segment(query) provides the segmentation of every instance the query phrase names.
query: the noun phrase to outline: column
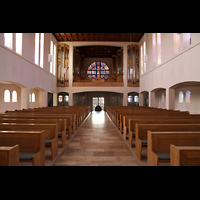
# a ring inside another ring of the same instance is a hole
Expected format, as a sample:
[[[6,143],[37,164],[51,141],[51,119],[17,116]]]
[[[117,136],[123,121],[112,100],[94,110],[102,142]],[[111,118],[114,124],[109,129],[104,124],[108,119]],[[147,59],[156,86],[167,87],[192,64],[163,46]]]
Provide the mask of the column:
[[[30,88],[22,87],[21,90],[21,109],[25,109],[29,108],[30,104],[29,102]]]
[[[166,88],[166,109],[173,109],[174,111],[175,107],[175,89],[171,88]]]
[[[123,106],[127,106],[129,104],[127,103],[128,93],[126,92],[124,93],[123,94]]]
[[[73,46],[71,43],[69,46],[69,67],[68,71],[69,79],[69,87],[72,87],[73,85]],[[70,100],[69,101],[70,103]]]

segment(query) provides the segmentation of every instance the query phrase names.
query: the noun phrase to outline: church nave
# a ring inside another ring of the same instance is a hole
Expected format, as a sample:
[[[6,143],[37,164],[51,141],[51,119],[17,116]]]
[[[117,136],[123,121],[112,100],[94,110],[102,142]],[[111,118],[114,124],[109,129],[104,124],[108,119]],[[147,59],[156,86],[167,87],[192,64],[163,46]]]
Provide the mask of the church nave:
[[[63,152],[57,159],[54,163],[54,166],[137,166],[141,165],[137,158],[129,149],[127,145],[122,137],[114,125],[110,120],[106,113],[103,111],[100,112],[92,111],[88,117],[75,134],[74,136],[65,148]]]

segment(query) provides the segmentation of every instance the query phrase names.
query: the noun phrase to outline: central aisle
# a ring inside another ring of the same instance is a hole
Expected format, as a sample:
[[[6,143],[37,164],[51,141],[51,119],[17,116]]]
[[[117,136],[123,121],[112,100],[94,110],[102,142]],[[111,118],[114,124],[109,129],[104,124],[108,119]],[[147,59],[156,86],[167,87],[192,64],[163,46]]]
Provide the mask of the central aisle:
[[[64,151],[59,158],[55,161],[54,166],[82,166],[80,165],[89,166],[138,166],[139,164],[136,158],[132,154],[125,142],[116,128],[110,120],[104,111],[99,112],[93,111],[91,113],[75,134],[75,135],[67,146]]]

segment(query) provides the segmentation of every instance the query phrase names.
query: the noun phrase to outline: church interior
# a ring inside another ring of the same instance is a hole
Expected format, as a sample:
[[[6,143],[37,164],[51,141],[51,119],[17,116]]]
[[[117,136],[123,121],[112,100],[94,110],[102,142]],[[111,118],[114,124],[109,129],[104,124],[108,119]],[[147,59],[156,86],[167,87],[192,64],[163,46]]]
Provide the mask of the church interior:
[[[89,123],[93,123],[95,115],[104,121],[111,120],[105,123],[105,127],[113,133],[119,131],[117,125],[117,118],[114,114],[115,107],[117,112],[122,112],[117,109],[121,107],[127,108],[131,110],[143,108],[149,109],[174,111],[175,112],[187,113],[194,116],[200,114],[200,55],[200,33],[0,33],[0,116],[4,114],[8,111],[29,110],[47,108],[57,108],[63,112],[71,107],[78,108],[84,112],[83,117],[77,122],[77,130],[72,131],[72,138],[67,140],[67,144],[74,156],[73,147],[85,149],[79,136],[84,129],[90,132]],[[122,139],[120,134],[120,138],[119,146],[124,142],[122,150],[131,151],[127,155],[123,154],[106,152],[113,160],[107,160],[105,155],[99,160],[91,160],[84,158],[87,162],[82,164],[88,165],[105,163],[103,165],[124,165],[123,161],[129,165],[135,165],[134,161],[139,165],[148,165],[148,160],[139,161],[135,153],[135,148],[128,147],[129,143],[127,138],[124,138],[124,132]],[[91,137],[90,141],[118,140],[118,135],[109,135],[107,131],[103,138],[96,138],[90,133],[84,137]],[[62,161],[61,154],[65,155],[65,147],[58,149],[58,154],[55,160],[49,163],[56,166],[63,165]],[[83,158],[77,156],[78,161],[73,159],[68,162],[69,165],[76,165],[80,161],[80,166]],[[94,112],[98,105],[106,116]],[[102,154],[103,149],[98,152],[92,152],[97,157]],[[94,124],[94,128],[97,132],[102,125]],[[107,148],[113,149],[118,147],[107,144]],[[116,125],[117,129],[112,129],[111,125]],[[101,146],[95,146],[95,149],[101,149]],[[87,154],[90,155],[91,151],[88,149]],[[119,158],[114,158],[115,154]],[[132,160],[131,156],[135,156]]]

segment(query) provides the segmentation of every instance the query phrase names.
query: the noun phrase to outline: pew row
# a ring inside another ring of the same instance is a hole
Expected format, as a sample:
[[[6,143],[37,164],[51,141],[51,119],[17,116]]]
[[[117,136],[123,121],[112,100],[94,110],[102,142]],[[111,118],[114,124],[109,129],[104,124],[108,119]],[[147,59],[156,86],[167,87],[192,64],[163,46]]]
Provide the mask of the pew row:
[[[58,128],[57,123],[55,124],[26,124],[8,123],[0,123],[0,131],[40,131],[45,130],[45,146],[50,146],[51,148],[51,159],[54,160],[58,153]]]
[[[136,124],[135,141],[135,152],[137,156],[141,161],[142,157],[142,148],[143,146],[147,146],[148,141],[147,138],[147,132],[150,131],[154,132],[178,131],[200,131],[200,124]]]
[[[186,131],[176,132],[154,132],[148,131],[148,145],[147,158],[148,166],[159,166],[159,162],[170,161],[170,145],[172,144],[176,146],[200,146],[200,132],[189,131],[185,132]]]
[[[19,145],[14,145],[16,146],[0,146],[0,166],[19,166]]]
[[[132,148],[133,146],[133,138],[135,135],[135,125],[138,124],[200,124],[200,119],[161,119],[163,118],[159,119],[155,119],[151,118],[149,119],[143,119],[133,120],[129,120],[130,122],[129,139],[129,144]]]
[[[200,146],[176,146],[172,144],[170,146],[170,166],[200,166]]]
[[[18,118],[1,118],[0,116],[0,123],[18,123],[22,124],[20,123],[35,124],[58,124],[58,136],[61,136],[61,140],[62,142],[61,147],[65,147],[64,146],[66,143],[66,119],[32,119],[26,118],[28,119]]]
[[[33,166],[44,166],[45,164],[45,132],[44,130],[42,131],[0,131],[0,146],[13,146],[18,144],[19,146],[19,161],[22,162],[32,162]]]

